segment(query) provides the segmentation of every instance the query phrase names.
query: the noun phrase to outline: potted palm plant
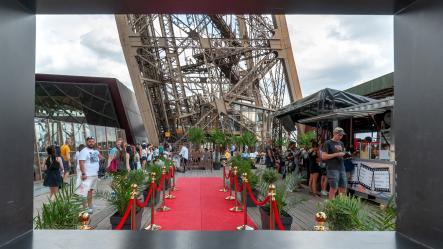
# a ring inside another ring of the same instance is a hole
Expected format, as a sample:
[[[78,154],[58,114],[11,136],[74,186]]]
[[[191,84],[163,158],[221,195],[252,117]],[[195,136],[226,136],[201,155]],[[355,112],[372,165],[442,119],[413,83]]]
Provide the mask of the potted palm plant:
[[[82,206],[82,199],[75,194],[75,184],[71,178],[70,185],[66,186],[59,191],[55,196],[54,200],[49,201],[48,203],[44,203],[42,209],[34,219],[35,229],[77,229],[81,225],[79,219],[78,220],[79,213],[85,210]]]
[[[268,187],[271,183],[276,185],[275,199],[277,204],[277,209],[283,226],[286,230],[290,230],[292,224],[293,218],[283,209],[287,204],[287,186],[285,182],[278,182],[279,175],[277,171],[273,169],[268,169],[262,174],[261,179],[260,188],[260,192],[262,196],[266,196],[268,191]],[[261,215],[262,229],[269,229],[270,209],[270,205],[268,204],[259,208],[260,214]],[[278,229],[275,223],[273,228]]]
[[[214,167],[215,170],[219,170],[221,166],[221,162],[220,161],[221,155],[223,152],[223,146],[226,146],[226,135],[218,129],[215,129],[210,132],[209,137],[210,141],[213,143],[214,147],[215,154]]]
[[[110,222],[113,229],[118,225],[124,214],[129,203],[131,195],[131,185],[136,183],[139,187],[138,191],[139,190],[143,189],[142,185],[146,182],[146,173],[142,170],[135,170],[127,172],[120,172],[113,174],[113,178],[111,184],[112,192],[100,192],[96,194],[100,197],[102,197],[108,201],[111,205],[115,207],[116,211],[110,218]],[[138,228],[142,227],[141,226],[141,222],[143,213],[143,209],[136,207],[136,223]],[[130,220],[131,219],[127,219],[122,228],[122,230],[129,230],[131,225]]]
[[[195,146],[196,146],[195,149],[199,149],[199,147],[204,141],[205,136],[204,133],[203,129],[197,127],[193,127],[188,130],[188,137],[190,142]]]

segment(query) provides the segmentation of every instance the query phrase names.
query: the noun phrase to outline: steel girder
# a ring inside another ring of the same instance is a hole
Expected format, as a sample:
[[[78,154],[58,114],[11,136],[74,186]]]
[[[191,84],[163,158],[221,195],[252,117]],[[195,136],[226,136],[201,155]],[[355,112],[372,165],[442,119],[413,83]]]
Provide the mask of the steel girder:
[[[279,127],[273,127],[272,112],[286,104],[301,97],[300,88],[286,24],[285,16],[249,15],[148,15],[117,15],[116,20],[124,52],[135,89],[141,89],[145,92],[135,94],[139,105],[146,105],[146,111],[141,114],[151,116],[144,118],[145,122],[152,121],[152,125],[145,124],[145,128],[155,130],[148,133],[150,141],[155,143],[164,139],[165,132],[171,132],[177,142],[183,137],[179,131],[185,131],[192,127],[197,126],[207,130],[217,127],[235,134],[245,129],[255,132],[261,141],[281,133]]]

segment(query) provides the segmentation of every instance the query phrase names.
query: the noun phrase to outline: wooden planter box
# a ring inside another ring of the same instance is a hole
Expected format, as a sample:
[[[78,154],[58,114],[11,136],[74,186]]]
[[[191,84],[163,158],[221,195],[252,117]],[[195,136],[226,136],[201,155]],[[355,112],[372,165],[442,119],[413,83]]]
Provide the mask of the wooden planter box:
[[[269,212],[269,207],[265,206],[266,207],[261,207],[259,208],[261,217],[262,227],[263,230],[269,230],[269,221],[270,217]],[[293,221],[293,217],[291,216],[283,210],[281,214],[280,215],[280,219],[285,230],[291,230],[291,226]],[[274,230],[279,230],[276,223],[275,225],[274,223]]]
[[[116,212],[115,214],[110,217],[110,222],[113,230],[118,225],[122,217]],[[142,218],[144,209],[141,209],[137,212],[136,217],[137,230],[139,230],[144,229],[140,226],[142,226]],[[131,230],[131,217],[129,216],[125,222],[121,230]]]

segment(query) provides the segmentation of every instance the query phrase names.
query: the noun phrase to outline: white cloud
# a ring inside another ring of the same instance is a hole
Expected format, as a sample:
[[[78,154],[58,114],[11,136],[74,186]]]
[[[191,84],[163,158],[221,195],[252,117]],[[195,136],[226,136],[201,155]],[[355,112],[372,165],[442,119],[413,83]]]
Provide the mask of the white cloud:
[[[37,73],[61,74],[117,78],[127,86],[132,89],[132,85],[121,47],[117,30],[113,15],[84,15],[80,16],[76,15],[37,15],[36,70]]]
[[[393,16],[325,16],[303,15],[287,15],[287,20],[290,36],[303,93],[304,97],[325,87],[344,89],[393,71]],[[132,89],[131,82],[120,43],[114,17],[110,15],[37,15],[37,53],[36,72],[44,73],[112,77],[117,78]]]
[[[345,89],[393,71],[393,16],[325,16],[287,15],[287,20],[292,46],[304,97],[326,87],[338,89]]]

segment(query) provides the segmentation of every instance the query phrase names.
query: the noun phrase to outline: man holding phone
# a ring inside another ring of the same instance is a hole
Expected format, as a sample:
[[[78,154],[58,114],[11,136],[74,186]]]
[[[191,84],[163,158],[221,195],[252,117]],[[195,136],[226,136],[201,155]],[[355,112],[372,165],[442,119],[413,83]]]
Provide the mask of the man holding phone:
[[[332,139],[325,142],[323,148],[321,155],[322,159],[326,164],[327,170],[327,177],[330,188],[329,195],[329,199],[334,199],[336,195],[338,190],[339,194],[346,194],[347,182],[347,178],[343,159],[346,153],[344,151],[344,144],[340,141],[345,134],[344,130],[340,127],[336,127],[333,131],[333,135]]]
[[[85,208],[88,207],[88,213],[93,214],[92,195],[93,189],[96,189],[98,177],[99,163],[100,156],[98,151],[95,146],[95,138],[90,136],[86,138],[87,147],[81,150],[79,156],[80,172],[81,176],[80,179],[81,181],[77,190],[77,194],[81,196],[86,197],[87,204],[85,201],[83,204]]]

